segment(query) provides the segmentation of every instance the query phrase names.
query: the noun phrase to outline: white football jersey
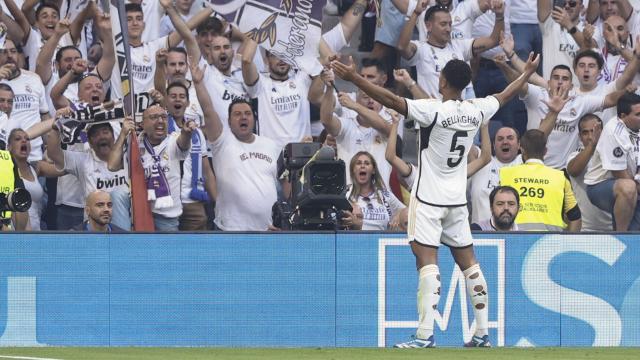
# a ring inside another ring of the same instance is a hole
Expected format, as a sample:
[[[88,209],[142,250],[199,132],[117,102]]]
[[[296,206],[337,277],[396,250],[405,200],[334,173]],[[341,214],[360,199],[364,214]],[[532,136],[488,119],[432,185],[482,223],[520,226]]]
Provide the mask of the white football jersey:
[[[287,143],[299,142],[306,136],[311,135],[310,122],[310,105],[307,97],[312,80],[307,73],[300,71],[294,73],[292,69],[289,79],[284,81],[275,81],[267,74],[261,73],[256,84],[247,88],[250,96],[258,99],[258,134],[274,141],[281,150]]]
[[[28,69],[31,71],[35,71],[38,55],[46,40],[43,39],[41,33],[33,27],[30,31],[29,36],[25,45],[23,48],[24,54],[28,62]],[[60,40],[55,49],[52,60],[52,71],[57,73],[57,71],[54,65],[56,51],[65,46],[74,45],[68,32]],[[86,59],[86,49],[83,53],[82,49],[79,49],[81,53],[82,57]]]
[[[469,183],[469,190],[472,207],[471,218],[471,223],[478,223],[484,220],[491,218],[491,212],[489,198],[491,191],[500,184],[500,169],[504,167],[519,165],[523,163],[521,155],[518,155],[511,163],[501,163],[494,155],[490,162],[468,179]]]
[[[459,2],[451,12],[452,24],[451,39],[468,39],[472,38],[472,31],[475,19],[483,14],[479,7],[478,0],[467,1]],[[416,25],[419,31],[419,40],[423,41],[427,41],[427,31],[424,19],[427,11],[423,11],[418,17],[417,25]]]
[[[567,156],[577,149],[579,145],[578,128],[579,119],[586,114],[599,111],[603,109],[604,96],[584,95],[578,94],[573,91],[569,93],[570,99],[558,115],[555,125],[547,141],[547,153],[544,159],[545,165],[558,169],[566,168]],[[528,116],[527,129],[538,129],[541,121],[548,114],[548,108],[544,102],[549,100],[549,94],[547,90],[537,86],[529,84],[527,94],[522,98],[527,109]]]
[[[168,37],[162,37],[153,41],[144,43],[140,46],[130,48],[131,64],[131,70],[130,79],[133,85],[133,89],[135,93],[139,93],[147,91],[154,88],[154,75],[156,67],[156,53],[159,49],[168,47]],[[117,99],[122,98],[122,93],[119,66],[114,66],[111,77],[111,82],[112,92],[111,99]]]
[[[129,190],[127,171],[123,169],[113,172],[109,171],[106,161],[99,160],[92,149],[87,152],[71,151],[64,150],[64,170],[73,175],[80,181],[85,199],[88,195],[97,190],[101,190],[110,193],[117,189],[121,190],[127,194]]]
[[[596,150],[589,164],[588,170],[584,177],[584,182],[588,185],[594,185],[606,180],[614,178],[611,171],[618,171],[627,170],[628,174],[633,178],[638,169],[640,136],[637,131],[630,130],[618,117],[608,122],[603,129],[597,145]]]
[[[428,94],[441,98],[438,86],[440,72],[450,60],[455,59],[468,61],[473,57],[472,49],[473,39],[468,39],[464,40],[453,40],[447,44],[443,49],[429,44],[427,42],[413,41],[417,48],[416,52],[412,58],[408,59],[408,65],[417,67],[417,81],[421,88]]]
[[[38,75],[30,71],[22,70],[20,75],[11,80],[2,80],[0,83],[4,83],[10,86],[14,93],[14,102],[10,119],[10,124],[7,129],[7,135],[14,128],[18,127],[26,130],[37,123],[41,121],[40,114],[47,114],[49,110],[44,87]],[[43,143],[40,136],[31,140],[31,152],[28,159],[30,161],[42,160],[42,151],[41,147]]]
[[[249,96],[245,88],[244,81],[242,77],[241,69],[233,68],[229,77],[220,72],[215,66],[207,64],[205,60],[201,59],[199,66],[206,64],[204,71],[204,78],[203,80],[210,97],[215,110],[216,110],[221,121],[224,129],[228,129],[228,108],[232,101],[238,98],[249,99]]]
[[[461,101],[457,100],[442,101],[433,99],[407,100],[407,120],[414,120],[419,128],[419,170],[418,179],[412,190],[412,194],[421,202],[435,206],[462,206],[466,205],[467,156],[476,134],[481,125],[486,122],[498,111],[500,104],[494,96]]]
[[[612,231],[612,215],[595,206],[590,200],[587,194],[587,186],[584,181],[584,177],[587,169],[591,166],[593,160],[593,156],[589,161],[587,168],[577,177],[570,176],[572,186],[575,197],[580,209],[582,225],[581,230],[582,232],[589,231]],[[570,161],[576,157],[581,151],[577,151],[569,155],[568,161]]]

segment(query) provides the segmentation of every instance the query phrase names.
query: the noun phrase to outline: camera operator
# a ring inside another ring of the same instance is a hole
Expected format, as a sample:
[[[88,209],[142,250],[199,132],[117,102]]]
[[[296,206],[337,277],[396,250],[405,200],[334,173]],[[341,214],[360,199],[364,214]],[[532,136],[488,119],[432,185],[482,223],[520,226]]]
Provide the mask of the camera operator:
[[[7,231],[16,230],[20,231],[29,230],[29,216],[27,212],[31,202],[29,193],[24,188],[24,184],[18,173],[18,168],[10,153],[4,150],[0,150],[0,231]]]

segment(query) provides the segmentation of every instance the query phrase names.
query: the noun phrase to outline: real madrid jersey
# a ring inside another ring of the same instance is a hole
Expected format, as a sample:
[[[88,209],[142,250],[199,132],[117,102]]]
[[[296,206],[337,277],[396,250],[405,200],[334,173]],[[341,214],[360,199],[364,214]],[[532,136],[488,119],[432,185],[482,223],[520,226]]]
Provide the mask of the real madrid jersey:
[[[566,168],[567,156],[577,149],[579,145],[578,130],[578,124],[579,120],[583,115],[599,111],[603,109],[604,96],[582,95],[572,91],[569,95],[570,99],[558,115],[553,129],[547,140],[547,153],[544,159],[545,165],[558,169]],[[524,102],[527,109],[528,117],[527,129],[538,129],[541,121],[548,114],[548,108],[544,102],[549,100],[549,94],[547,90],[537,86],[529,84],[527,94],[521,98]]]
[[[213,105],[225,129],[229,129],[228,120],[228,108],[232,101],[239,98],[245,99],[249,99],[244,83],[240,69],[232,68],[229,76],[222,73],[214,66],[209,64],[202,58],[198,66],[205,66],[203,81],[208,92]]]
[[[268,74],[260,74],[257,83],[247,88],[250,97],[258,99],[258,133],[274,141],[280,150],[289,142],[299,142],[311,133],[310,124],[310,106],[307,96],[312,81],[308,74],[302,71],[295,71],[291,70],[289,79],[282,81],[273,80]]]
[[[482,124],[488,122],[493,115],[498,111],[500,105],[496,97],[490,96],[485,98],[466,100],[449,100],[444,102],[433,99],[407,100],[407,120],[414,120],[419,127],[419,157],[418,178],[412,190],[412,194],[420,201],[426,204],[436,206],[466,206],[467,156],[476,134]]]
[[[154,88],[154,75],[156,67],[156,52],[160,49],[168,46],[168,37],[166,36],[150,42],[144,42],[141,46],[131,47],[130,51],[131,59],[131,77],[133,85],[133,89],[135,93],[140,93],[148,90]],[[123,97],[122,93],[119,69],[118,65],[114,67],[111,78],[112,86],[112,99],[118,99]]]
[[[453,59],[469,61],[473,55],[472,50],[473,39],[465,40],[453,40],[442,48],[432,45],[426,42],[412,41],[416,46],[416,52],[413,57],[407,60],[410,66],[416,66],[417,72],[418,84],[426,93],[434,96],[441,97],[439,93],[438,83],[440,74],[446,63]]]
[[[612,171],[626,171],[632,178],[637,172],[639,160],[639,149],[640,137],[638,131],[634,131],[628,128],[624,122],[617,117],[608,122],[603,129],[597,145],[596,150],[589,164],[588,170],[584,177],[584,182],[588,185],[594,185],[606,180],[614,178]]]

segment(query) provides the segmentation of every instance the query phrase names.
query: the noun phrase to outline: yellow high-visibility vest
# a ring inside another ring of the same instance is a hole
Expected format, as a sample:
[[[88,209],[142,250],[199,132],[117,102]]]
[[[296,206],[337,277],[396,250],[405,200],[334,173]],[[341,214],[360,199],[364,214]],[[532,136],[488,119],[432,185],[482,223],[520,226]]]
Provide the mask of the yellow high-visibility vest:
[[[13,191],[15,183],[14,172],[14,164],[10,153],[4,150],[0,150],[0,193],[7,195]],[[4,212],[0,212],[0,219],[8,219],[12,217],[12,213],[8,211]]]
[[[546,166],[540,160],[532,159],[521,165],[500,168],[500,184],[504,186],[511,186],[517,190],[520,200],[520,210],[515,220],[520,230],[543,230],[560,231],[568,226],[563,222],[563,213],[572,209],[577,205],[569,180],[565,177],[563,172]]]

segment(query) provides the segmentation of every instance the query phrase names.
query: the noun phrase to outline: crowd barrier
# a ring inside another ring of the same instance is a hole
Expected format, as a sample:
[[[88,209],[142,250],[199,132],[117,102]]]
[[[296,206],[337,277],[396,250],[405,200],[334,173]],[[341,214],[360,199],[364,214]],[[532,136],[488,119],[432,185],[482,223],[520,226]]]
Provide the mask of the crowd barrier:
[[[107,234],[64,233],[0,234],[0,346],[124,346],[383,347],[406,339],[415,332],[417,275],[414,258],[403,234],[379,233],[321,233]],[[485,234],[476,234],[476,251],[490,289],[490,335],[495,346],[640,346],[640,239],[638,235],[586,234]],[[461,275],[445,246],[439,253],[442,288],[435,334],[439,346],[460,346],[476,327]]]

